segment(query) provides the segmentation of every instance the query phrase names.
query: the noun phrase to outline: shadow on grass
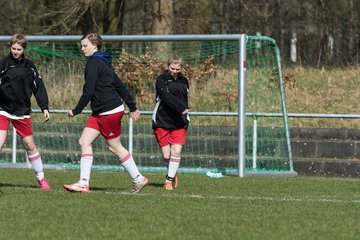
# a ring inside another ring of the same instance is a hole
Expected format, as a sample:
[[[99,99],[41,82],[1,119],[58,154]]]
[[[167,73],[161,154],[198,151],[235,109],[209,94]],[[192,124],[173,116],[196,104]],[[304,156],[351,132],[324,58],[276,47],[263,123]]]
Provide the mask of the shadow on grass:
[[[7,187],[20,188],[24,188],[37,189],[40,187],[36,185],[30,185],[18,184],[4,183],[0,183],[0,190],[3,187]]]
[[[115,192],[128,190],[128,188],[124,187],[91,187],[90,185],[90,191],[97,191],[101,192],[99,191],[106,192]]]
[[[147,185],[150,186],[156,187],[159,188],[163,188],[164,186],[164,184],[162,183],[151,183],[151,182]]]
[[[117,187],[91,187],[90,185],[90,192],[91,190],[96,191],[113,192],[126,191],[130,191],[131,189],[130,188],[121,186]],[[164,184],[162,183],[155,183],[151,182],[146,186],[148,187],[163,188],[164,186]]]
[[[90,185],[90,193],[91,191],[98,192],[115,192],[113,193],[120,192],[129,192],[131,191],[131,187],[120,186],[112,187],[91,187]],[[2,192],[2,188],[9,188],[30,189],[39,189],[39,186],[37,185],[17,184],[7,183],[0,183],[0,196]],[[147,185],[153,187],[158,188],[163,188],[164,185],[161,183],[150,183]],[[60,188],[60,189],[66,191],[63,187],[62,185]]]

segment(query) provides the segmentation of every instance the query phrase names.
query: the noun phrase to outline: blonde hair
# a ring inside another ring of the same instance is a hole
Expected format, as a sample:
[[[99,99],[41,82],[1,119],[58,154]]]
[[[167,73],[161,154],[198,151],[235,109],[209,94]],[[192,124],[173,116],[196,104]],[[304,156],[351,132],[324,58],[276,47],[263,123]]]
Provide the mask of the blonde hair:
[[[174,53],[169,57],[168,62],[168,66],[170,66],[172,64],[180,64],[178,65],[183,66],[183,60],[180,54],[176,53]]]
[[[97,46],[98,51],[100,51],[102,47],[103,43],[103,41],[100,35],[96,33],[87,33],[89,34],[85,34],[81,39],[81,40],[88,39],[91,43],[92,44],[96,46]]]
[[[28,43],[26,37],[24,35],[20,34],[13,34],[13,35],[10,42],[10,46],[11,46],[17,43],[18,44],[24,48],[25,50],[26,48]]]

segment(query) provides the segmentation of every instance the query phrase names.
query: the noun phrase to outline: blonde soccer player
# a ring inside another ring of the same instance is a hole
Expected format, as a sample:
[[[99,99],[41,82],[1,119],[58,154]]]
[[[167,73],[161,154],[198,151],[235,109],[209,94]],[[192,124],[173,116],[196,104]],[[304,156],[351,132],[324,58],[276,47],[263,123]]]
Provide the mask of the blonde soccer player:
[[[166,190],[170,191],[178,187],[178,178],[177,174],[181,159],[182,146],[184,145],[188,126],[189,124],[189,112],[190,110],[188,104],[189,84],[187,78],[182,73],[183,59],[179,54],[175,53],[168,59],[167,68],[156,80],[156,103],[152,118],[152,126],[154,131],[154,135],[161,149],[163,160],[167,165],[167,173],[164,186]]]
[[[49,118],[48,96],[45,85],[34,64],[29,59],[25,58],[24,52],[27,46],[27,40],[25,36],[20,34],[14,34],[11,39],[10,44],[10,53],[0,61],[0,148],[0,152],[3,147],[6,140],[10,122],[14,127],[18,135],[22,138],[22,142],[27,154],[28,159],[35,173],[40,189],[45,190],[50,190],[50,186],[47,181],[44,175],[42,159],[40,154],[34,142],[31,115],[31,107],[30,100],[33,94],[37,103],[44,115],[46,122]]]

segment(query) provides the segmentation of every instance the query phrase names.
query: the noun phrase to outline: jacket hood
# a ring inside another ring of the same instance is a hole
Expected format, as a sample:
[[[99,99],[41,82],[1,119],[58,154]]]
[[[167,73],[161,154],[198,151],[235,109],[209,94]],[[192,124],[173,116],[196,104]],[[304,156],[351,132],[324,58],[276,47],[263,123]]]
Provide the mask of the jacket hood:
[[[97,51],[99,52],[96,52],[89,58],[94,57],[98,57],[102,59],[110,66],[112,62],[110,55],[110,52],[103,52]]]

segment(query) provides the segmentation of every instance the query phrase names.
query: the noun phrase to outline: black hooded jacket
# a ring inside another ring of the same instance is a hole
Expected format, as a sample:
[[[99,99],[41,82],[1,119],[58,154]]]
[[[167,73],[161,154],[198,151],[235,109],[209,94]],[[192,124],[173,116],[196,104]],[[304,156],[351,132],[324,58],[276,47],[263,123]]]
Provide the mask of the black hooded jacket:
[[[176,80],[167,70],[163,74],[159,75],[156,81],[156,105],[153,113],[152,120],[152,125],[153,129],[158,128],[172,129],[181,128],[187,128],[189,123],[188,114],[182,114],[182,112],[189,108],[188,105],[188,95],[189,87],[188,80],[180,73]]]
[[[42,79],[33,63],[24,56],[20,59],[15,59],[10,52],[10,54],[0,61],[0,110],[1,110],[16,116],[27,115],[31,114],[31,96],[34,94],[37,103],[41,109],[43,111],[48,108],[48,97],[46,89]]]
[[[106,52],[95,52],[88,60],[85,65],[85,83],[83,87],[83,92],[75,108],[72,110],[74,115],[81,113],[81,112],[91,100],[91,109],[94,114],[99,114],[116,108],[123,104],[122,99],[125,101],[131,112],[137,111],[136,105],[128,89],[116,73],[111,65],[110,53]]]

